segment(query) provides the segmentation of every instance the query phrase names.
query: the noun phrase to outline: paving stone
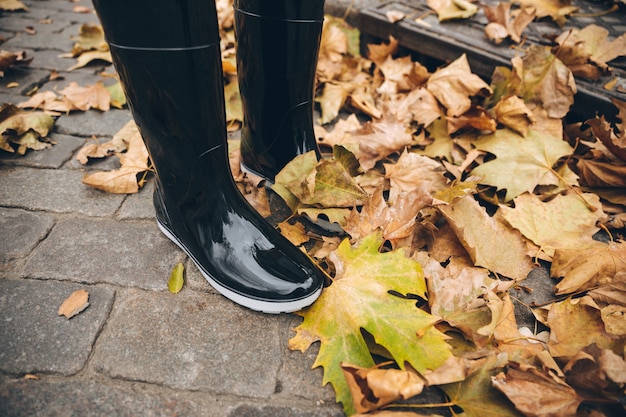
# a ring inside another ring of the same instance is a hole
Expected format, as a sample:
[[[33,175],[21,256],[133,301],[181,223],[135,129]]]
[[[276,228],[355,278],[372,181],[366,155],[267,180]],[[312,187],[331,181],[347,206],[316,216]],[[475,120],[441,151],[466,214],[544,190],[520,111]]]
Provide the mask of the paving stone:
[[[109,313],[114,297],[114,291],[105,287],[81,285],[61,282],[26,280],[0,280],[0,347],[0,369],[5,372],[15,374],[49,372],[70,375],[80,371],[84,366],[90,354],[93,344]],[[58,308],[66,298],[79,289],[86,289],[89,293],[89,307],[81,313],[69,320],[57,314]]]
[[[287,351],[284,362],[278,375],[278,379],[281,391],[281,395],[288,397],[292,396],[331,403],[335,403],[335,395],[330,383],[322,387],[322,368],[311,369],[319,350],[319,345],[315,344],[304,353],[297,351]],[[297,321],[301,321],[301,318],[295,318],[293,327],[295,327]],[[290,331],[289,337],[295,336],[294,332]]]
[[[61,20],[47,20],[35,18],[34,16],[28,13],[18,15],[14,14],[0,16],[0,25],[3,30],[9,31],[15,34],[20,33],[33,37],[40,37],[44,36],[48,37],[65,29],[71,23]],[[35,35],[27,33],[27,31],[35,31]],[[43,12],[47,17],[49,13]]]
[[[118,213],[118,219],[144,219],[155,220],[155,210],[153,204],[153,197],[152,199],[155,183],[154,178],[150,178],[142,188],[135,194],[128,195],[121,207]]]
[[[99,24],[97,16],[95,12],[89,13],[62,12],[61,12],[55,14],[55,19],[62,19],[73,23],[90,24]],[[90,7],[90,5],[85,4],[85,6]]]
[[[48,417],[75,417],[92,416],[115,417],[137,417],[218,416],[223,415],[224,404],[212,398],[202,398],[197,395],[173,392],[169,390],[160,390],[156,392],[146,392],[133,386],[122,386],[93,381],[74,381],[65,379],[60,381],[13,379],[0,379],[0,414],[4,417],[23,417],[27,416]]]
[[[34,89],[42,86],[49,79],[49,71],[45,70],[26,67],[15,67],[6,71],[1,83],[0,84],[0,94],[19,95],[25,95]],[[18,87],[6,87],[13,83],[17,83]],[[3,43],[2,48],[6,47]]]
[[[43,239],[50,230],[54,224],[54,220],[53,216],[43,213],[35,213],[17,209],[0,208],[0,230],[2,230],[2,238],[0,241],[0,262],[5,262],[10,260],[28,255],[33,248]]]
[[[112,136],[120,130],[126,123],[132,119],[130,111],[126,110],[113,109],[106,112],[102,112],[97,110],[90,110],[86,112],[76,113],[66,116],[59,117],[55,124],[55,130],[60,133],[77,136],[89,137],[94,136]]]
[[[230,417],[334,417],[345,416],[342,411],[338,408],[323,407],[309,408],[291,407],[287,406],[283,407],[271,406],[261,406],[245,404],[238,407],[231,411],[228,415]]]
[[[7,152],[0,153],[0,165],[13,166],[21,166],[43,168],[59,168],[65,163],[70,160],[76,151],[85,144],[85,139],[66,135],[52,133],[49,138],[57,143],[50,148],[38,151],[28,150],[25,155],[12,154]]]
[[[198,291],[210,293],[217,293],[204,277],[191,259],[188,259],[186,263],[185,276],[185,285],[194,290],[194,291]]]
[[[184,290],[177,294],[138,292],[129,296],[116,305],[107,326],[100,339],[93,359],[96,369],[116,378],[160,384],[173,388],[252,397],[268,397],[275,392],[275,378],[281,362],[280,353],[282,349],[278,335],[279,317],[253,312],[238,306],[221,296]]]
[[[4,206],[25,208],[31,210],[43,210],[60,213],[67,213],[74,212],[92,216],[103,216],[112,215],[120,206],[124,198],[124,195],[108,194],[82,184],[82,173],[77,171],[27,168],[23,167],[0,167],[0,176],[2,180],[0,184],[0,200]]]
[[[16,51],[24,49],[28,49],[41,50],[41,49],[56,50],[60,52],[71,52],[74,43],[68,35],[63,36],[56,34],[49,36],[33,36],[19,31],[15,36],[3,43],[3,48],[12,51]],[[73,32],[77,34],[77,31]]]
[[[25,277],[68,280],[91,283],[107,283],[129,287],[138,287],[153,290],[166,290],[170,272],[176,263],[184,259],[183,253],[161,233],[154,222],[122,222],[109,219],[77,218],[70,219],[58,222],[43,243],[36,248],[24,267]]]
[[[33,54],[32,54],[27,51],[27,56],[34,56],[34,58],[29,65],[32,68],[51,70],[55,70],[59,72],[62,77],[64,75],[63,71],[66,71],[76,63],[76,59],[72,58],[63,57],[64,52],[57,50],[40,50]],[[47,88],[49,83],[44,86]]]

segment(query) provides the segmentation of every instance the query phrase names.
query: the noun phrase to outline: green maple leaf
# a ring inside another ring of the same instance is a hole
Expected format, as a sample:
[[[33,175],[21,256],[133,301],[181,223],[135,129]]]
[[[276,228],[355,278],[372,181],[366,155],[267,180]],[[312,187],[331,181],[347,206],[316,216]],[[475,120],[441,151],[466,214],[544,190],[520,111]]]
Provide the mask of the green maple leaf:
[[[531,130],[525,138],[510,130],[502,129],[493,134],[485,136],[475,142],[475,146],[479,149],[494,154],[496,158],[477,167],[470,173],[483,178],[482,183],[494,186],[498,188],[507,190],[505,200],[509,201],[525,192],[532,192],[537,185],[561,185],[561,179],[556,173],[553,167],[561,157],[572,154],[573,150],[568,144],[561,139],[535,131]]]
[[[389,294],[390,289],[401,294],[416,294],[425,297],[426,287],[424,276],[420,264],[406,257],[401,250],[383,253],[378,250],[383,241],[379,231],[363,239],[357,247],[351,247],[348,240],[344,240],[338,248],[330,257],[337,271],[337,275],[332,285],[325,289],[321,296],[311,308],[299,313],[305,320],[295,330],[297,334],[289,342],[289,348],[304,351],[314,342],[321,341],[320,351],[313,367],[323,366],[324,370],[323,384],[330,382],[334,387],[338,401],[342,403],[348,415],[355,413],[350,392],[340,367],[342,362],[363,367],[372,367],[374,362],[361,332],[365,330],[374,337],[376,343],[386,348],[402,369],[408,363],[419,372],[439,368],[451,354],[445,335],[432,327],[439,319],[415,307],[415,301]]]

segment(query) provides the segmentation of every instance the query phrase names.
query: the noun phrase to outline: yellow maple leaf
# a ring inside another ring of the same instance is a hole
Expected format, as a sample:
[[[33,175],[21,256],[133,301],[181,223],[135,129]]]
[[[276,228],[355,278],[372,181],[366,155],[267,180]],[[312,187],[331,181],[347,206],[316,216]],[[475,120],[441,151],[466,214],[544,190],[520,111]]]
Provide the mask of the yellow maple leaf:
[[[342,402],[348,415],[354,412],[349,389],[340,367],[341,361],[362,367],[370,367],[375,364],[361,332],[361,328],[375,336],[376,342],[387,349],[401,369],[408,363],[419,372],[424,372],[428,369],[435,369],[444,363],[451,354],[445,340],[445,336],[433,327],[438,319],[417,308],[414,300],[398,297],[388,292],[393,290],[398,293],[425,296],[426,284],[419,264],[407,258],[402,251],[379,253],[379,247],[382,243],[381,233],[374,233],[360,241],[358,246],[352,247],[347,239],[328,257],[334,264],[337,274],[332,284],[323,291],[319,299],[309,308],[299,313],[305,320],[295,329],[296,334],[289,342],[290,349],[305,351],[313,342],[320,341],[321,345],[314,367],[322,366],[324,370],[323,384],[331,382],[335,390],[338,401]]]

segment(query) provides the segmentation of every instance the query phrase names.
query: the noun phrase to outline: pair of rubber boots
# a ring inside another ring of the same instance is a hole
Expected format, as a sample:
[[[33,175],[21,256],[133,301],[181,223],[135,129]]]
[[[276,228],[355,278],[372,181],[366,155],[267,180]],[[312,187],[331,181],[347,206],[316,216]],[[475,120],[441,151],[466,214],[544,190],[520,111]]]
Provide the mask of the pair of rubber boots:
[[[134,118],[149,152],[156,174],[154,201],[158,225],[164,234],[185,251],[216,290],[236,303],[257,311],[275,313],[296,311],[313,303],[320,295],[326,276],[307,255],[289,243],[248,204],[236,187],[229,169],[219,31],[214,0],[93,0]],[[313,132],[312,103],[316,65],[323,18],[324,0],[235,0],[235,24],[237,40],[237,62],[244,117],[241,146],[243,164],[245,168],[271,181],[284,165],[299,154],[313,150],[319,153]]]

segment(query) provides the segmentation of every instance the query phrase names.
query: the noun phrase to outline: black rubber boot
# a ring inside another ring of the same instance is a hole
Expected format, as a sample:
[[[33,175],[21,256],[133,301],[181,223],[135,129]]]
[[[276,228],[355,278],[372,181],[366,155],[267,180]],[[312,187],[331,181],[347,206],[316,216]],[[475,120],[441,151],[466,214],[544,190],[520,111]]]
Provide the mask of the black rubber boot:
[[[188,254],[208,281],[222,294],[240,305],[259,311],[275,313],[299,310],[313,303],[320,294],[325,276],[305,254],[288,242],[249,205],[237,189],[231,175],[228,162],[221,60],[216,13],[213,0],[93,0],[109,43],[114,63],[123,84],[132,113],[146,145],[156,172],[157,183],[154,199],[158,224],[164,234]]]
[[[244,118],[241,139],[242,164],[244,169],[256,174],[273,183],[276,174],[296,156],[313,150],[320,157],[313,129],[313,99],[316,68],[324,14],[324,0],[234,0],[237,45],[237,68]]]

